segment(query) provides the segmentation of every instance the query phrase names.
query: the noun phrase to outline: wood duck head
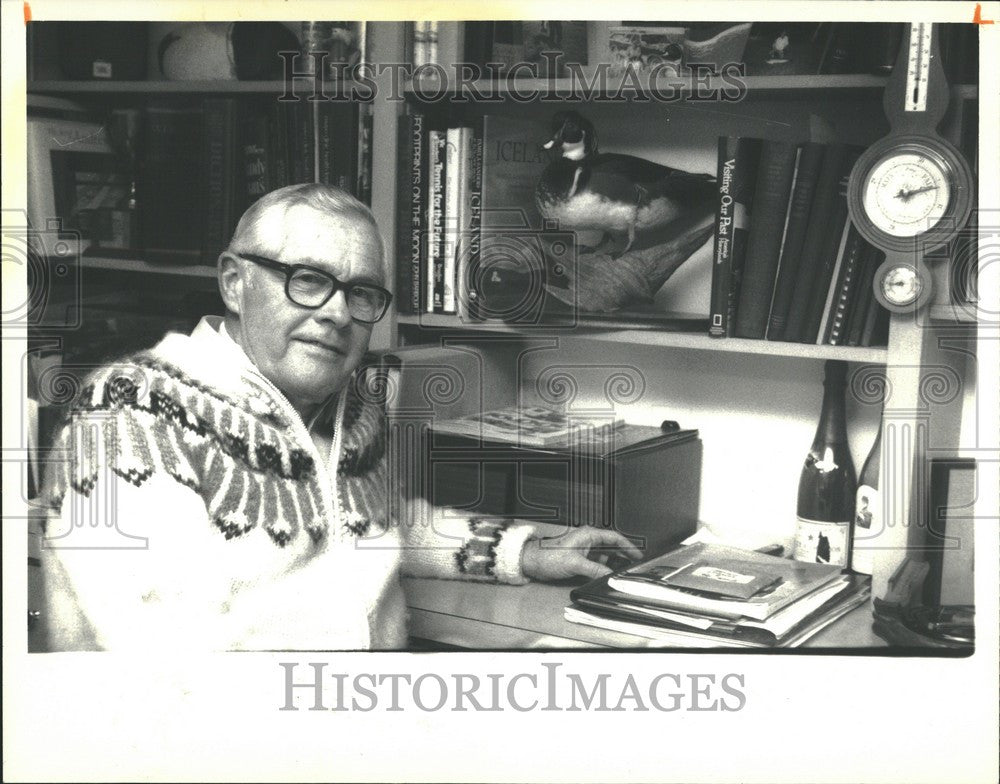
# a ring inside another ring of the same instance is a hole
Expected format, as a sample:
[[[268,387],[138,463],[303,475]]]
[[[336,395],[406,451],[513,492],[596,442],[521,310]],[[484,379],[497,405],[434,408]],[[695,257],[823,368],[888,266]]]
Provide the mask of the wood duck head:
[[[576,161],[583,160],[597,152],[597,134],[591,122],[575,111],[560,111],[553,116],[552,123],[553,136],[542,147],[547,150],[555,149],[560,152],[563,158]]]

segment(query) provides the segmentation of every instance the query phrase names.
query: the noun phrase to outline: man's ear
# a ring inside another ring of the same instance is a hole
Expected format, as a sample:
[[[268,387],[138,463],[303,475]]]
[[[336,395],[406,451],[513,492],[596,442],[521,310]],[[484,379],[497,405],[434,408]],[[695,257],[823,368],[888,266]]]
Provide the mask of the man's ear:
[[[239,261],[231,254],[223,251],[218,262],[218,279],[220,294],[227,311],[240,315],[242,302],[243,288],[245,284],[244,271]]]

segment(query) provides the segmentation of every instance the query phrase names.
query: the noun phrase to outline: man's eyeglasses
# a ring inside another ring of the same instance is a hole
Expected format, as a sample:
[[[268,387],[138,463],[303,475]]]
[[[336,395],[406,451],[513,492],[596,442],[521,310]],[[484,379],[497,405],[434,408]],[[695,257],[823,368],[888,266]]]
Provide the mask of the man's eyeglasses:
[[[343,282],[323,270],[303,264],[287,264],[265,257],[253,254],[234,254],[239,257],[268,268],[283,272],[286,276],[285,293],[289,300],[300,306],[312,309],[322,308],[338,290],[344,291],[348,310],[354,321],[367,324],[378,322],[383,318],[392,300],[392,294],[387,290],[374,284]]]

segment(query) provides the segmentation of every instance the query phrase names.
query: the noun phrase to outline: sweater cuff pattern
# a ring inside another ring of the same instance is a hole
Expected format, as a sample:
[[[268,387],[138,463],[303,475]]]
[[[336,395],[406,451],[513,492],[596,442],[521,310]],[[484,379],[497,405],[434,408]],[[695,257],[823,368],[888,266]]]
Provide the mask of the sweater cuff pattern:
[[[535,532],[532,526],[512,525],[512,521],[473,518],[468,521],[472,536],[455,554],[457,568],[462,575],[491,578],[503,582],[519,584],[527,581],[520,569],[521,551],[527,538]]]

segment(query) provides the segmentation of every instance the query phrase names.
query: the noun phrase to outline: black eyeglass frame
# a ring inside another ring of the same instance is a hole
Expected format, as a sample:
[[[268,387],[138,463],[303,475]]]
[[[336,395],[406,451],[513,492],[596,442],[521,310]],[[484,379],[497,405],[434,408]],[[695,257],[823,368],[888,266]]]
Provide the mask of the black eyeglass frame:
[[[294,305],[314,310],[324,306],[334,295],[338,291],[343,290],[347,299],[349,289],[355,286],[374,290],[382,294],[385,298],[385,302],[382,312],[373,320],[360,319],[351,314],[352,321],[364,324],[373,324],[379,322],[386,315],[393,298],[392,293],[383,287],[367,282],[344,282],[324,270],[305,264],[287,264],[261,255],[245,253],[236,253],[235,256],[285,274],[285,295]],[[331,281],[332,287],[327,296],[318,304],[314,306],[304,305],[296,301],[290,294],[290,284],[294,274],[299,270],[306,270],[311,273],[316,274]]]

